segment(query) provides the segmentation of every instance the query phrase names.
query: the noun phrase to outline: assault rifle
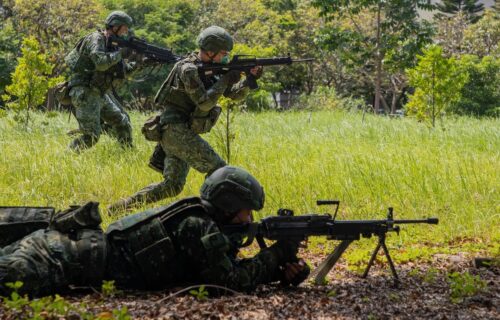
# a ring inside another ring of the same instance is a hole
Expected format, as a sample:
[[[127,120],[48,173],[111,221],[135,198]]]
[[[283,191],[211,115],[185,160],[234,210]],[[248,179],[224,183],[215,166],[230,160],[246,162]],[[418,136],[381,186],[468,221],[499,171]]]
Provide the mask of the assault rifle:
[[[250,70],[257,66],[289,65],[293,63],[304,62],[309,62],[314,60],[313,58],[297,59],[292,59],[289,55],[285,57],[263,58],[258,58],[248,55],[235,55],[231,61],[227,64],[211,63],[202,63],[198,64],[198,70],[200,77],[204,77],[224,74],[233,70],[238,70],[245,73],[247,82],[250,89],[257,89],[258,87],[255,77],[250,72]]]
[[[378,244],[373,252],[362,277],[366,278],[381,247],[387,258],[396,286],[399,282],[399,278],[385,242],[387,232],[394,232],[399,233],[400,229],[399,224],[438,224],[438,218],[431,218],[416,220],[393,220],[393,208],[388,208],[388,215],[386,220],[335,220],[340,202],[336,200],[319,200],[316,205],[332,205],[336,207],[333,217],[329,214],[308,214],[295,216],[292,210],[279,208],[277,216],[264,217],[259,223],[250,223],[242,225],[226,225],[222,227],[224,233],[241,233],[246,235],[248,239],[241,245],[244,247],[250,245],[255,238],[261,248],[267,247],[263,239],[276,240],[295,240],[299,242],[311,236],[327,236],[329,240],[337,240],[341,241],[334,250],[311,274],[317,284],[323,283],[326,276],[336,263],[343,253],[353,241],[358,240],[362,237],[367,238],[378,236]]]
[[[108,41],[111,45],[116,46],[122,48],[128,48],[136,52],[145,56],[149,60],[161,64],[168,64],[175,63],[181,59],[181,57],[176,55],[169,49],[162,47],[153,45],[148,43],[144,40],[133,36],[127,39],[123,39],[115,36],[111,36]]]

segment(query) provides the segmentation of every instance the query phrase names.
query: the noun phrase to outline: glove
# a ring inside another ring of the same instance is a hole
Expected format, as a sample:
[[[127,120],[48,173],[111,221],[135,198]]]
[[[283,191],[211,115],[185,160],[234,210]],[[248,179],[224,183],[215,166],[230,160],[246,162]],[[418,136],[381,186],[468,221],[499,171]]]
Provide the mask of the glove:
[[[256,80],[261,78],[263,73],[263,67],[261,66],[257,66],[254,68],[256,71],[256,73],[251,75],[256,79]]]
[[[298,263],[303,263],[303,269],[298,272],[292,279],[287,279],[285,273],[288,267],[286,265],[281,276],[280,283],[285,286],[290,285],[297,286],[307,279],[311,271],[309,265],[302,260],[299,261],[303,261]]]
[[[227,85],[231,85],[235,84],[240,81],[241,76],[241,72],[237,70],[231,70],[222,76],[222,79]]]

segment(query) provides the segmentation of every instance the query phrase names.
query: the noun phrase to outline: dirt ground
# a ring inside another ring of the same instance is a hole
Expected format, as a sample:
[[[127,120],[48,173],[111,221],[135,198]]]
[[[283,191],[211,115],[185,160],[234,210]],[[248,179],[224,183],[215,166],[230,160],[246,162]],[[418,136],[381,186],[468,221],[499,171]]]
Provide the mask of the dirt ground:
[[[229,294],[217,296],[217,292],[210,292],[208,299],[200,300],[187,293],[165,292],[151,292],[145,293],[125,292],[114,298],[104,297],[98,293],[83,295],[79,294],[64,297],[76,304],[84,300],[92,302],[92,310],[95,315],[110,316],[110,310],[126,306],[134,319],[327,319],[500,319],[500,271],[499,267],[479,268],[472,267],[471,256],[465,255],[435,255],[431,262],[417,265],[410,263],[396,266],[402,283],[395,288],[387,265],[379,262],[372,269],[368,278],[363,279],[358,275],[347,270],[346,265],[340,263],[329,273],[327,285],[318,286],[306,283],[297,288],[281,288],[277,286],[262,286],[253,294]],[[453,303],[450,299],[450,287],[447,275],[453,271],[464,272],[479,276],[487,285],[486,290],[469,297],[464,297],[463,301]],[[320,264],[322,257],[314,256],[306,258],[314,265]]]

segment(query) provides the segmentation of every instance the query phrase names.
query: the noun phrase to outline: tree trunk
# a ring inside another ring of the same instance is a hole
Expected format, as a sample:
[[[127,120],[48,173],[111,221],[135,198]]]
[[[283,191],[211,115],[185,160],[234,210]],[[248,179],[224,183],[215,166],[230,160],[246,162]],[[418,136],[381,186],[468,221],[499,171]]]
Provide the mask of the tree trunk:
[[[376,42],[377,40],[376,47],[376,78],[375,95],[375,99],[374,104],[375,114],[379,114],[378,113],[380,107],[381,89],[382,66],[382,58],[380,50],[380,35],[381,13],[381,5],[380,1],[378,5],[377,16],[377,33]]]
[[[54,88],[49,88],[48,92],[47,93],[45,107],[47,111],[51,111],[55,109],[56,105],[55,92]]]

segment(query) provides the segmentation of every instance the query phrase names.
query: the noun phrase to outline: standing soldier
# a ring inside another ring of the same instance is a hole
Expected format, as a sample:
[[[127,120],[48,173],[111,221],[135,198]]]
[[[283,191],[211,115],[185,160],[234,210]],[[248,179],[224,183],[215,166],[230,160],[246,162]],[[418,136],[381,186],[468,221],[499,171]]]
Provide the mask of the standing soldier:
[[[127,72],[133,71],[133,63],[125,64],[122,49],[108,45],[110,36],[126,38],[133,21],[131,17],[122,11],[114,11],[106,17],[105,24],[106,30],[102,31],[98,30],[82,38],[71,52],[66,56],[65,60],[72,73],[69,83],[71,100],[76,112],[75,116],[79,124],[79,131],[81,135],[71,142],[70,149],[77,151],[92,147],[98,140],[102,131],[101,124],[101,119],[112,127],[112,131],[122,146],[128,147],[132,146],[132,130],[129,117],[113,94],[113,85],[123,81]]]
[[[232,99],[241,99],[245,97],[249,90],[245,79],[241,79],[241,71],[231,71],[221,76],[208,76],[199,74],[197,66],[202,63],[218,63],[227,64],[229,60],[229,53],[233,47],[233,39],[227,31],[220,27],[212,26],[202,31],[196,40],[200,50],[191,54],[176,64],[157,94],[155,102],[163,106],[164,110],[160,118],[160,123],[162,130],[161,140],[150,161],[150,165],[162,173],[164,178],[162,182],[149,185],[133,195],[111,205],[107,208],[111,213],[131,207],[139,203],[147,203],[178,195],[183,190],[190,167],[208,175],[227,164],[200,135],[209,131],[214,126],[221,111],[216,104],[219,98],[223,95]],[[256,67],[250,71],[258,79],[262,73],[262,67]]]

